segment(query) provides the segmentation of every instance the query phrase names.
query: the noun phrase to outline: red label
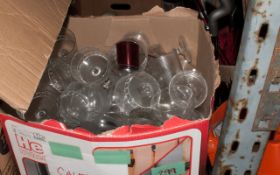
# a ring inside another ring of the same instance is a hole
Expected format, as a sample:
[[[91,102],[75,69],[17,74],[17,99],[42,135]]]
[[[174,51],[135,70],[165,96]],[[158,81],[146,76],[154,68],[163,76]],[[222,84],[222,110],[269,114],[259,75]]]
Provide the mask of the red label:
[[[57,174],[60,175],[88,175],[83,173],[73,171],[67,170],[62,167],[58,167],[60,168],[57,168]]]
[[[21,135],[15,134],[17,140],[18,146],[24,149],[38,154],[42,154],[44,153],[42,148],[41,144],[37,143],[38,142],[31,141],[26,137]]]

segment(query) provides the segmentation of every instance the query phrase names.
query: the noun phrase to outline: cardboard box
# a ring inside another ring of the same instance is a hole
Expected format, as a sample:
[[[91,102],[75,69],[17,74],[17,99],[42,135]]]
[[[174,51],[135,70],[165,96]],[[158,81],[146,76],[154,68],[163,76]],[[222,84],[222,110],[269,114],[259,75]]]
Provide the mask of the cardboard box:
[[[1,130],[0,137],[0,174],[3,175],[15,175],[19,174],[17,168],[17,167],[13,159],[12,154],[9,150],[6,142],[4,136],[4,134]],[[0,128],[2,128],[1,126],[1,122],[0,124]]]
[[[19,173],[17,167],[15,163],[11,152],[9,149],[7,141],[6,141],[2,127],[2,123],[0,121],[0,175],[18,175]],[[5,112],[1,110],[1,106],[0,108],[0,112],[3,113]]]
[[[74,12],[75,10],[76,15],[81,16],[91,16],[112,15],[138,15],[149,10],[155,6],[158,5],[158,6],[162,6],[162,0],[101,0],[103,1],[95,0],[75,0],[73,4]]]
[[[175,117],[167,121],[160,127],[143,125],[123,126],[107,134],[97,136],[83,129],[79,128],[72,130],[67,129],[63,124],[56,121],[50,120],[40,123],[28,122],[6,115],[0,115],[0,119],[22,175],[39,171],[48,174],[84,174],[105,175],[118,174],[123,175],[154,174],[189,174],[194,175],[203,174],[206,162],[207,150],[208,119],[193,121],[192,122]],[[57,1],[35,1],[28,3],[22,3],[15,0],[11,0],[8,4],[0,7],[0,11],[4,11],[13,23],[7,22],[6,28],[0,28],[0,33],[5,32],[6,39],[2,47],[4,54],[0,56],[2,62],[0,71],[1,75],[0,97],[17,110],[23,112],[27,110],[48,60],[57,35],[66,14],[69,2],[65,0]],[[194,11],[182,8],[177,8],[165,14],[161,9],[156,8],[142,16],[135,16],[75,18],[70,18],[68,27],[76,34],[78,47],[93,46],[107,50],[127,32],[140,31],[147,35],[151,44],[161,43],[165,51],[169,51],[173,48],[178,46],[178,36],[184,37],[190,48],[193,62],[205,77],[209,88],[209,93],[207,99],[199,109],[203,113],[210,116],[214,92],[219,83],[218,68],[218,63],[214,60],[213,49],[209,35],[204,29],[203,23],[197,19],[197,15]],[[8,15],[10,10],[18,14],[20,18],[13,18]],[[23,26],[12,31],[15,26]],[[17,38],[13,35],[17,30]]]

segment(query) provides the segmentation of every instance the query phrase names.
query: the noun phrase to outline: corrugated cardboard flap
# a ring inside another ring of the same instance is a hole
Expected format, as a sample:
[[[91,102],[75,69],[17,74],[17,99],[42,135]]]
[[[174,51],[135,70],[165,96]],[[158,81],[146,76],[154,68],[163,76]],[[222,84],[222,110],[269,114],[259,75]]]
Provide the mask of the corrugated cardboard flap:
[[[71,0],[48,1],[50,0],[31,0],[27,1],[11,0],[0,0],[0,22],[1,20],[0,34],[0,98],[13,107],[18,110],[25,111],[28,107],[47,63],[57,36],[61,28]]]

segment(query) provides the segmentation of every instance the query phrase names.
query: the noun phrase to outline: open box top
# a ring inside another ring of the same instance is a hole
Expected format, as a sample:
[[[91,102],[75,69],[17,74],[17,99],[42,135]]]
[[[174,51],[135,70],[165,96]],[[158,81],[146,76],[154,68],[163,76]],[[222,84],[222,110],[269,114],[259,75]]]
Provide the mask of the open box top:
[[[65,18],[69,4],[69,0],[51,1],[36,1],[28,3],[23,3],[13,0],[0,7],[1,13],[0,18],[6,25],[0,29],[0,37],[2,35],[1,58],[0,72],[2,76],[0,78],[0,98],[15,109],[21,112],[25,112],[28,108],[31,102],[49,58],[57,36],[61,28]],[[123,36],[127,32],[143,32],[148,36],[150,44],[161,44],[164,50],[167,52],[174,48],[178,47],[178,37],[183,35],[191,53],[193,62],[206,79],[208,84],[209,92],[206,101],[199,110],[205,114],[210,114],[210,105],[215,89],[219,83],[218,68],[217,70],[218,63],[214,60],[213,49],[209,34],[204,31],[203,23],[197,19],[197,13],[189,9],[181,8],[177,8],[166,13],[160,8],[156,7],[150,11],[141,15],[136,16],[98,17],[90,17],[86,18],[72,17],[69,20],[69,28],[76,34],[77,44],[79,48],[92,46],[107,50]]]
[[[95,156],[93,150],[100,147],[116,148],[131,149],[138,146],[150,152],[151,145],[158,144],[164,145],[169,142],[178,146],[178,139],[188,137],[192,142],[183,148],[191,148],[185,151],[185,155],[190,155],[190,165],[191,174],[203,174],[206,161],[207,143],[208,119],[193,121],[192,122],[178,118],[169,119],[160,127],[138,125],[129,127],[124,125],[113,132],[117,135],[95,135],[81,128],[77,128],[73,130],[68,129],[61,123],[51,120],[47,120],[41,123],[27,122],[5,115],[0,115],[0,119],[9,142],[11,146],[22,174],[27,174],[23,164],[26,156],[49,166],[51,172],[57,172],[58,166],[64,166],[70,169],[78,169],[82,172],[90,171],[84,174],[101,171],[106,174],[107,170],[122,173],[112,168],[117,166],[104,167],[100,168],[95,162]],[[15,11],[19,17],[7,20],[7,26],[0,28],[0,37],[5,36],[6,40],[2,42],[1,69],[0,97],[17,110],[24,112],[28,109],[34,93],[36,90],[50,55],[57,36],[64,20],[69,3],[68,1],[36,1],[28,3],[22,3],[11,0],[0,9],[6,10],[4,14],[10,18]],[[151,45],[160,43],[166,52],[178,46],[178,36],[184,37],[188,46],[195,65],[206,79],[209,89],[208,97],[205,102],[200,108],[200,112],[211,114],[211,102],[215,89],[219,85],[218,62],[214,60],[213,49],[209,34],[205,31],[203,23],[197,19],[197,13],[191,10],[183,8],[177,8],[166,13],[161,9],[157,7],[141,16],[97,17],[82,18],[76,17],[69,18],[68,26],[75,34],[79,48],[92,46],[107,50],[127,32],[142,32],[146,34]],[[71,156],[66,161],[65,156],[57,157],[66,150],[67,153],[79,154],[82,159],[73,160]],[[25,146],[18,144],[18,139],[27,142],[39,148],[35,152],[31,149],[26,150]],[[172,152],[173,148],[160,151],[166,155]],[[135,161],[139,164],[152,167],[144,161]],[[128,172],[129,166],[120,165],[122,169]],[[139,158],[147,158],[146,154],[141,153]],[[184,169],[186,164],[182,164]]]

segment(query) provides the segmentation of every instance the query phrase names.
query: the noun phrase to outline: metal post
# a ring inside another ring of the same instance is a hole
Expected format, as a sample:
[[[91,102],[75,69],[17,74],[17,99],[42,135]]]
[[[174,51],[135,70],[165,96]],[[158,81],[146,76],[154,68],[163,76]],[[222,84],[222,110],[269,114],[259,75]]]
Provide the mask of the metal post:
[[[226,115],[224,122],[219,144],[213,172],[214,175],[253,175],[257,174],[258,168],[267,142],[270,134],[270,130],[276,129],[279,123],[280,111],[280,57],[278,53],[279,49],[274,49],[278,34],[280,19],[280,0],[251,0],[248,7],[245,22],[241,44],[232,87]]]

